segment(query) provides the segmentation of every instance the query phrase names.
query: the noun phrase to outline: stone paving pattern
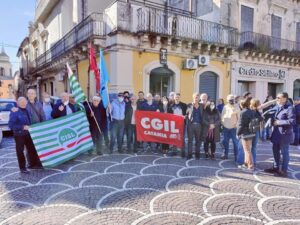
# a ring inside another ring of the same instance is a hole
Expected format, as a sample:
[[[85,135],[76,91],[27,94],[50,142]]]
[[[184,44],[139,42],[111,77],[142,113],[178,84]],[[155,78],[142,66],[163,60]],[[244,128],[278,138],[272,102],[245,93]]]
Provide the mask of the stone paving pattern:
[[[188,160],[177,157],[171,157],[143,153],[135,155],[125,154],[117,154],[100,156],[92,155],[83,155],[54,169],[40,170],[31,170],[30,174],[20,174],[15,153],[14,142],[11,137],[5,137],[0,148],[0,224],[14,224],[31,225],[40,224],[47,225],[74,224],[78,225],[87,224],[111,224],[115,225],[136,224],[140,225],[177,224],[201,224],[205,225],[220,224],[241,225],[268,224],[293,225],[300,224],[300,149],[291,146],[291,164],[288,178],[282,178],[264,173],[263,169],[272,165],[271,143],[260,143],[258,147],[258,170],[253,173],[236,168],[231,156],[229,160]],[[220,148],[216,157],[220,158]]]

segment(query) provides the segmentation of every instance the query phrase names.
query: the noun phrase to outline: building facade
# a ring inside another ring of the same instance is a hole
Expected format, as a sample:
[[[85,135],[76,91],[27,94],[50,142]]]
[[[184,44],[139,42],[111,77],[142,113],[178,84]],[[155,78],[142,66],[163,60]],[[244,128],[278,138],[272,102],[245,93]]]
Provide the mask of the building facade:
[[[253,92],[254,96],[264,101],[267,95],[272,95],[274,98],[279,91],[287,91],[292,99],[299,96],[299,88],[300,70],[299,66],[300,46],[300,9],[298,1],[291,1],[293,0],[283,1],[276,0],[270,1],[259,1],[241,0],[233,4],[228,1],[231,18],[229,19],[230,25],[238,28],[240,32],[239,50],[232,56],[231,85],[231,92],[241,95],[243,92],[248,91]]]
[[[180,92],[184,101],[190,101],[193,92],[206,92],[211,99],[225,98],[228,93],[239,94],[249,91],[262,100],[269,94],[275,95],[278,91],[287,90],[292,97],[298,95],[300,91],[298,46],[300,39],[300,13],[298,0],[274,0],[268,1],[246,0],[167,0],[144,1],[140,0],[97,1],[93,0],[50,0],[48,1],[37,1],[35,22],[29,27],[29,38],[23,41],[19,54],[24,60],[23,66],[30,65],[25,74],[27,85],[37,87],[41,93],[45,91],[57,96],[63,91],[68,91],[65,63],[68,62],[76,73],[83,89],[90,96],[95,93],[95,81],[88,76],[89,63],[88,58],[88,44],[92,43],[97,54],[100,48],[104,49],[104,54],[110,77],[109,90],[111,94],[126,90],[135,93],[142,91],[164,96],[173,91]]]
[[[10,98],[10,99],[14,98],[14,79],[12,75],[12,64],[10,63],[10,59],[8,55],[6,53],[4,49],[4,47],[3,46],[0,55],[0,98]]]

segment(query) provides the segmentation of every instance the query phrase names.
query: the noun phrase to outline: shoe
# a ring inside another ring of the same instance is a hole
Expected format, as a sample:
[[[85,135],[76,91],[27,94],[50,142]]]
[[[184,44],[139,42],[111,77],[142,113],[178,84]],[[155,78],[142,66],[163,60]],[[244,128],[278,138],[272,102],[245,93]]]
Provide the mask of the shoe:
[[[123,154],[125,152],[123,150],[119,149],[118,152],[119,154]]]
[[[29,172],[26,168],[24,169],[20,169],[20,172],[24,174],[29,174]]]
[[[195,159],[198,160],[200,159],[200,153],[195,153]]]
[[[215,156],[213,152],[210,156],[211,159],[214,160],[215,160]]]
[[[282,177],[288,177],[288,173],[285,171],[279,170],[276,174],[277,176]]]
[[[264,172],[269,173],[278,173],[279,171],[279,169],[277,168],[271,167],[273,168],[264,169]]]
[[[228,156],[225,156],[225,155],[220,158],[223,160],[227,160],[228,158]]]
[[[208,159],[209,157],[209,153],[205,153],[205,159]]]
[[[187,157],[187,161],[188,160],[192,159],[192,155],[189,154]]]
[[[100,151],[96,153],[98,154],[97,155],[101,156],[102,155],[104,154]]]
[[[43,167],[41,166],[28,166],[28,169],[43,169]]]

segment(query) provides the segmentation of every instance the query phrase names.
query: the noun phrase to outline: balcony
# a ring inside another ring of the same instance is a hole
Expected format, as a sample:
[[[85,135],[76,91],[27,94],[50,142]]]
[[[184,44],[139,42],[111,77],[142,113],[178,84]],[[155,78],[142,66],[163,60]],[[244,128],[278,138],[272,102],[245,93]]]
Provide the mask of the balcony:
[[[207,44],[222,46],[233,47],[238,47],[238,30],[235,28],[216,23],[203,20],[197,18],[186,14],[187,13],[172,10],[172,9],[165,10],[152,7],[140,7],[137,11],[137,27],[136,32],[141,33],[153,34],[158,35],[165,36],[181,40],[188,40],[194,42],[199,42]]]
[[[274,37],[261,34],[252,32],[244,32],[242,33],[241,34],[240,45],[240,49],[243,50],[252,50],[263,53],[286,54],[290,56],[297,55],[299,56],[300,50],[300,42],[297,42]]]
[[[56,59],[64,55],[70,51],[70,50],[84,42],[88,41],[92,38],[104,38],[105,34],[105,28],[103,20],[103,14],[92,14],[73,28],[73,29],[57,42],[48,50],[36,59],[36,70],[46,65]]]
[[[35,18],[36,19],[34,20],[39,22],[44,20],[51,11],[55,5],[60,1],[58,0],[36,0]]]

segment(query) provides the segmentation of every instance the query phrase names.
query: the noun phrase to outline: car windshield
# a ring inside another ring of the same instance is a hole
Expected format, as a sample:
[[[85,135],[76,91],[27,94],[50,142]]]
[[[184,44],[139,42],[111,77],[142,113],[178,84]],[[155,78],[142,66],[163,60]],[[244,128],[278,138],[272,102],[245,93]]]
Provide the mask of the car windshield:
[[[16,107],[16,102],[10,101],[0,101],[0,112],[3,111],[12,111],[10,110],[14,107]]]

